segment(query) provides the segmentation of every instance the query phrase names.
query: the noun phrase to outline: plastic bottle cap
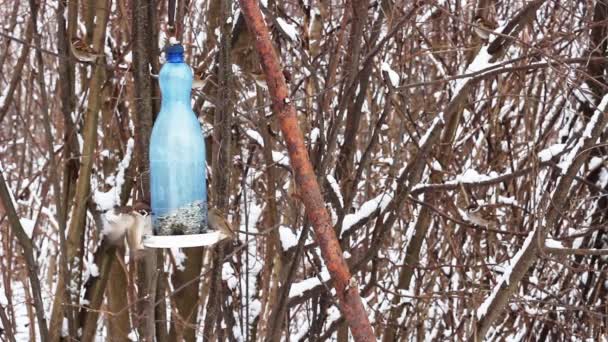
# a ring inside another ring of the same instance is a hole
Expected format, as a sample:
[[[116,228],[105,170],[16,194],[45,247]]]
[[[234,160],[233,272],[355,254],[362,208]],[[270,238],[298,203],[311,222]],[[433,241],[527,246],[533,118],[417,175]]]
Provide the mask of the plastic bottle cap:
[[[184,49],[182,45],[180,44],[174,44],[176,45],[171,45],[167,47],[165,51],[167,56],[167,60],[170,62],[183,62]]]

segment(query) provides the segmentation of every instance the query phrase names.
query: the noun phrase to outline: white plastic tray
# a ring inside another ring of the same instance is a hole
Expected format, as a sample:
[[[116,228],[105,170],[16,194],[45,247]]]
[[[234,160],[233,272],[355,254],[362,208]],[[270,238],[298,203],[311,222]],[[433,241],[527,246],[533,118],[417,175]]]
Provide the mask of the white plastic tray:
[[[210,246],[214,245],[225,238],[225,236],[218,232],[211,232],[209,233],[201,234],[183,235],[163,236],[145,235],[143,241],[143,245],[148,248],[181,248],[205,246]]]

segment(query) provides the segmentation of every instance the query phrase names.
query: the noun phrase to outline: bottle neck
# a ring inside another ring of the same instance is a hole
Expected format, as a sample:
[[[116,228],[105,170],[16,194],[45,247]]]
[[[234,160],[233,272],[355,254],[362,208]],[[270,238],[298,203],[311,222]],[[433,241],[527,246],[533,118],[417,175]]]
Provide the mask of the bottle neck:
[[[182,63],[184,62],[184,58],[183,53],[168,53],[167,56],[167,62],[172,63]]]
[[[176,105],[180,107],[185,106],[191,110],[191,98],[192,72],[190,67],[186,63],[180,62],[167,62],[161,69],[159,76],[159,80],[162,98],[161,101],[161,109],[167,109]]]

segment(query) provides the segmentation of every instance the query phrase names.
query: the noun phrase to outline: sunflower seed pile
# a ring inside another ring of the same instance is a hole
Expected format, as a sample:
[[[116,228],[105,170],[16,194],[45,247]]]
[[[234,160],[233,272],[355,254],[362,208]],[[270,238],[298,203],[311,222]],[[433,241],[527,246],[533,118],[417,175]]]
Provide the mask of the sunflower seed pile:
[[[154,221],[154,235],[180,235],[201,234],[207,232],[207,202],[199,200],[190,203],[180,208],[174,210],[170,213],[165,215],[156,217]]]

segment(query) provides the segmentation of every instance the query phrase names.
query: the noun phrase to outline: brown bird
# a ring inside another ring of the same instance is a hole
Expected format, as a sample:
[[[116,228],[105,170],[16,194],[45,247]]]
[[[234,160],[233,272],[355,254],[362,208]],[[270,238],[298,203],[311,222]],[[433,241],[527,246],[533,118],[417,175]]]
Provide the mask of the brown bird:
[[[104,226],[103,233],[106,239],[112,244],[121,245],[126,237],[127,243],[132,254],[144,249],[143,244],[143,237],[148,234],[152,234],[152,226],[150,212],[150,208],[148,204],[144,202],[136,202],[134,206],[115,207],[104,215]]]
[[[486,41],[489,39],[490,35],[498,26],[496,22],[487,18],[480,16],[476,16],[474,23],[473,29],[475,33],[481,40]]]
[[[493,228],[497,227],[500,223],[493,208],[489,206],[481,206],[475,203],[470,206],[466,208],[466,215],[468,220],[473,223],[480,226],[489,228]]]
[[[207,82],[208,82],[211,76],[212,75],[206,75],[206,76],[202,73],[194,72],[193,76],[192,89],[195,90],[202,90]]]
[[[227,221],[223,212],[215,208],[211,208],[208,212],[208,224],[211,229],[218,232],[222,235],[224,239],[228,239],[233,240],[236,236],[236,235],[230,224]]]
[[[323,32],[323,19],[320,13],[316,12],[313,16],[308,29],[309,45],[309,50],[312,57],[314,57],[318,55],[320,51],[321,44]]]
[[[79,61],[86,62],[93,62],[95,61],[104,54],[97,52],[88,45],[85,42],[78,38],[73,38],[71,41],[70,48],[72,53]]]
[[[292,80],[292,76],[291,72],[285,69],[282,72],[284,77],[287,84],[290,84]]]
[[[301,201],[302,199],[298,191],[297,185],[295,181],[296,180],[290,179],[288,184],[287,193],[288,197],[293,200],[296,201]]]
[[[147,202],[139,202],[135,203],[130,214],[134,217],[134,224],[127,231],[126,239],[131,253],[135,253],[144,249],[143,242],[144,235],[152,235],[152,230],[151,209]]]
[[[497,227],[500,223],[497,217],[495,207],[488,205],[480,205],[475,197],[465,188],[463,184],[460,184],[460,193],[459,193],[456,201],[457,206],[463,211],[466,216],[465,219],[474,224],[484,227],[490,228]]]

